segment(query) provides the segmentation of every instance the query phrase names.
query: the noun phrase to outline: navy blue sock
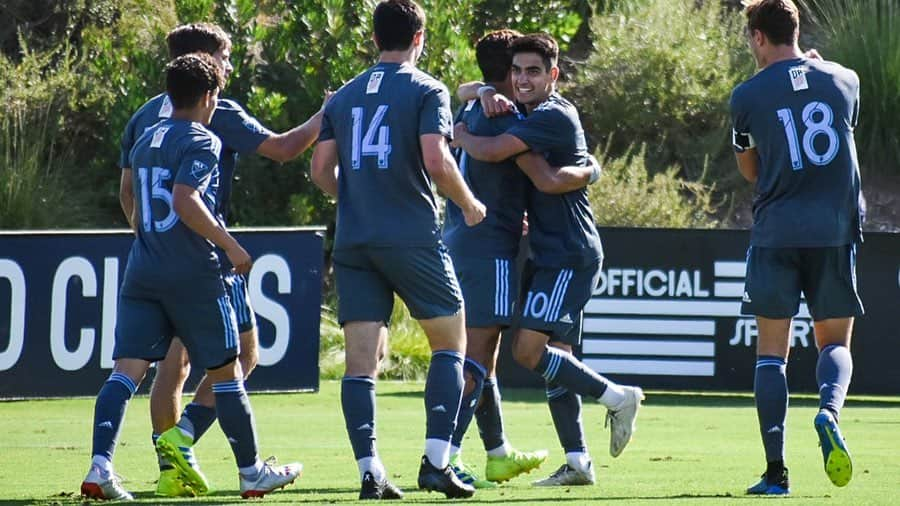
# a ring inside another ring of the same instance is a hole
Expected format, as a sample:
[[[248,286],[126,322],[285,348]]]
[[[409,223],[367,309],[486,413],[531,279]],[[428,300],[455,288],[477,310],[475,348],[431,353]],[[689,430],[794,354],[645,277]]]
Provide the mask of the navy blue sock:
[[[342,381],[341,388],[341,402],[346,428],[354,454],[356,460],[368,457],[373,457],[376,453],[375,408],[375,382],[373,378],[366,376],[351,377],[345,376]]]
[[[467,357],[464,363],[464,371],[469,374],[474,385],[472,389],[469,393],[464,393],[461,402],[457,419],[457,424],[451,440],[452,444],[457,447],[461,447],[463,438],[470,424],[483,390],[485,377],[487,372],[481,364]]]
[[[758,356],[755,373],[754,390],[760,430],[765,451],[767,462],[784,461],[785,424],[788,404],[788,389],[786,375],[786,364],[783,358],[775,356]]]
[[[479,404],[475,412],[475,416],[480,436],[486,451],[492,450],[501,447],[505,443],[505,439],[501,407],[501,398],[496,378],[491,377],[485,379]]]
[[[207,431],[216,419],[216,410],[196,403],[190,403],[184,409],[178,424],[180,427],[189,424],[189,432],[193,434],[193,440],[196,445],[199,440]]]
[[[456,426],[456,422],[462,395],[463,385],[462,365],[464,357],[461,353],[445,350],[433,352],[426,381],[424,398],[426,411],[426,439],[435,439],[449,442]]]
[[[94,412],[93,427],[92,455],[100,455],[111,461],[116,447],[118,437],[128,403],[138,386],[128,376],[114,371],[103,385],[96,399]]]
[[[570,353],[545,345],[545,349],[539,361],[535,371],[542,375],[548,383],[555,383],[577,394],[592,397],[599,399],[607,388],[607,380],[586,366]]]
[[[816,376],[819,387],[820,402],[819,407],[830,411],[837,420],[844,403],[851,379],[853,367],[852,357],[850,351],[846,346],[834,344],[822,349],[819,354],[816,370]]]
[[[238,467],[243,468],[254,465],[258,461],[257,442],[255,427],[255,422],[251,406],[243,385],[243,381],[238,379],[213,384],[212,388],[216,399],[216,411],[220,426],[231,446]]]
[[[554,424],[560,443],[566,453],[577,452],[586,452],[581,414],[581,397],[565,388],[553,383],[547,383],[546,392],[548,403]]]

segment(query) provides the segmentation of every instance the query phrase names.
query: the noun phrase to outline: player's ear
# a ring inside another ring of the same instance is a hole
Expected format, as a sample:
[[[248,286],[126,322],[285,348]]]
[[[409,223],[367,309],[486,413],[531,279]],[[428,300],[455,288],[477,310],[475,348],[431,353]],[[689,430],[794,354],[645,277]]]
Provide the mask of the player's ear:
[[[420,31],[415,32],[413,37],[412,44],[415,46],[424,45],[424,29],[418,30]]]
[[[554,83],[558,80],[559,74],[559,68],[558,66],[554,66],[550,68],[550,73],[551,79]]]

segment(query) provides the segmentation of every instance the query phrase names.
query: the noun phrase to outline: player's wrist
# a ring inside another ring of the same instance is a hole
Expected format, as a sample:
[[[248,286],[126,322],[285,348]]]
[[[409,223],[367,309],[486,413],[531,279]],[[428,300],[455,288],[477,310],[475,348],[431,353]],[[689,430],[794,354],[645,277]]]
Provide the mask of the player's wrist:
[[[479,99],[483,99],[485,94],[490,93],[496,93],[496,88],[491,85],[481,85],[477,90],[476,94]]]

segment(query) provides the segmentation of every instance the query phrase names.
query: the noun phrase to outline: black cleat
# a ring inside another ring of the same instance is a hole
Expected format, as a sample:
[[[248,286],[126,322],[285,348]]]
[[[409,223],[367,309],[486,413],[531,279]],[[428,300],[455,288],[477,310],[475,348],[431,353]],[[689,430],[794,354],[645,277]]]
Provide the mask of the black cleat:
[[[402,491],[386,479],[380,482],[376,481],[372,473],[367,471],[364,475],[359,496],[359,500],[402,499],[404,496]]]
[[[790,488],[787,467],[782,467],[774,469],[768,469],[763,473],[759,482],[748,488],[746,493],[750,495],[790,495]]]
[[[473,487],[462,482],[453,472],[449,465],[442,469],[438,469],[431,464],[425,455],[421,461],[418,477],[418,487],[424,490],[440,492],[444,493],[447,498],[468,498],[473,496],[475,491]]]

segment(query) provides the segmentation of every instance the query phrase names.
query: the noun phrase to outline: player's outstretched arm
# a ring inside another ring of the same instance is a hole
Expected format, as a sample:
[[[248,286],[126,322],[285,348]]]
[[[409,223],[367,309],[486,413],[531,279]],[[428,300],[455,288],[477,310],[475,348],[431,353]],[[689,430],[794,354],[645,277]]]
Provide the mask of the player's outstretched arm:
[[[480,100],[485,116],[490,117],[499,116],[512,113],[515,109],[515,103],[504,95],[497,92],[495,88],[480,81],[474,81],[460,85],[457,90],[457,95],[461,102],[467,102],[470,100]]]
[[[440,192],[456,204],[463,212],[467,226],[474,226],[483,220],[486,214],[486,208],[473,194],[464,180],[450,151],[445,137],[440,134],[425,134],[420,136],[420,141],[425,167]]]
[[[324,108],[333,93],[328,92],[320,110],[302,124],[286,132],[272,135],[260,144],[257,149],[257,153],[272,160],[282,163],[293,160],[308,149],[315,142],[319,136]]]
[[[252,265],[252,260],[249,254],[244,249],[212,215],[202,201],[198,190],[188,185],[175,183],[173,190],[173,207],[180,220],[193,231],[223,249],[234,266],[234,270],[239,274],[248,274]]]
[[[581,189],[597,181],[601,173],[601,167],[599,161],[595,157],[590,156],[591,165],[585,166],[551,167],[544,157],[530,151],[517,156],[515,161],[519,167],[529,178],[538,190],[544,193],[553,194],[565,193]]]
[[[742,152],[735,152],[739,172],[748,182],[755,183],[758,177],[758,168],[759,160],[757,150],[754,148],[749,148]]]
[[[119,200],[121,208],[132,231],[136,231],[135,224],[135,196],[133,191],[132,172],[132,168],[122,168],[120,181]]]
[[[338,198],[338,151],[336,141],[332,139],[328,139],[318,143],[313,153],[311,164],[311,179],[322,191],[335,198]]]
[[[498,162],[529,150],[528,146],[517,137],[507,134],[491,137],[484,137],[472,135],[468,130],[465,123],[460,122],[455,125],[453,147],[460,147],[470,156],[478,160],[490,162]]]

